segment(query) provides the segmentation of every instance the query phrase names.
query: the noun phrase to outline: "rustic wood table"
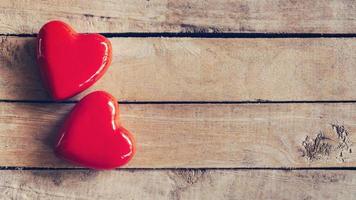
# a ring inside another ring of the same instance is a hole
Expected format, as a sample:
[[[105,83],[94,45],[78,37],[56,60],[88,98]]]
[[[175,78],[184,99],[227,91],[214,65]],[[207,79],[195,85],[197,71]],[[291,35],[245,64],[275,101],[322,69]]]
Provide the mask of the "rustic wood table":
[[[356,0],[251,0],[245,1],[219,0],[114,0],[96,1],[74,0],[0,0],[0,199],[258,199],[356,199],[356,138]],[[79,99],[93,90],[106,90],[118,98],[121,108],[121,122],[136,135],[137,153],[131,163],[122,169],[107,171],[96,171],[76,167],[56,158],[52,151],[53,140],[64,118]],[[43,88],[34,56],[36,33],[43,24],[52,19],[64,20],[80,32],[97,32],[109,37],[113,46],[113,63],[102,79],[86,92],[68,101],[62,102],[52,102]]]

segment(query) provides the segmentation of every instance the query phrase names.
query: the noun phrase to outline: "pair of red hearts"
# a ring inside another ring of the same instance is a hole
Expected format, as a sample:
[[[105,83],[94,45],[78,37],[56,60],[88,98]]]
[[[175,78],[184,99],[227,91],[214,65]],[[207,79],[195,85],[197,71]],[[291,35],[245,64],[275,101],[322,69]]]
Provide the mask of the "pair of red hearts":
[[[56,155],[66,160],[79,165],[96,169],[112,169],[126,164],[133,156],[135,152],[134,140],[131,134],[118,123],[118,105],[116,99],[108,93],[101,91],[96,91],[84,97],[73,109],[61,128],[55,148]],[[41,73],[44,83],[54,100],[63,100],[71,97],[81,92],[89,87],[97,81],[105,72],[109,66],[112,58],[111,42],[103,36],[98,34],[81,34],[77,33],[68,25],[59,21],[53,21],[44,25],[41,29],[37,38],[37,60],[40,65]]]

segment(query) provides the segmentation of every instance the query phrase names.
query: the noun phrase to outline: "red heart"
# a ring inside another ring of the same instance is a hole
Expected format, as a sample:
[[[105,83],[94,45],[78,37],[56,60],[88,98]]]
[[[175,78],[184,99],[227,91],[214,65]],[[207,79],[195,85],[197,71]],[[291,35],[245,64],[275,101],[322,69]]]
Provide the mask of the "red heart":
[[[133,157],[135,150],[134,141],[132,135],[118,123],[118,104],[114,97],[107,93],[102,91],[96,91],[84,97],[73,109],[61,129],[55,149],[56,155],[66,160],[82,166],[97,169],[112,169],[124,165]]]
[[[42,27],[37,38],[37,60],[41,67],[42,78],[46,87],[51,95],[55,100],[61,100],[69,98],[77,94],[86,89],[96,82],[105,72],[110,64],[112,57],[111,42],[103,36],[98,34],[81,34],[77,33],[68,25],[59,21],[51,21]]]

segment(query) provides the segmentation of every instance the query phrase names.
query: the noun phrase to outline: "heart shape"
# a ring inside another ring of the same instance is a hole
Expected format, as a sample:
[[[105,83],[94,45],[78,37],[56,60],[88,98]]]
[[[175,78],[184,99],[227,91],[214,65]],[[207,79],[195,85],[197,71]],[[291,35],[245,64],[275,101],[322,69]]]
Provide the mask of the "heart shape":
[[[96,91],[84,97],[73,109],[69,115],[60,131],[58,139],[55,148],[55,152],[57,156],[73,163],[86,167],[97,169],[112,169],[124,165],[133,157],[135,150],[134,139],[130,133],[118,123],[118,116],[119,111],[116,99],[108,93],[101,91]]]
[[[86,89],[92,85],[104,74],[111,62],[112,56],[112,49],[110,41],[100,34],[81,34],[77,33],[68,25],[63,22],[57,21],[51,21],[43,26],[40,31],[37,38],[37,60],[40,65],[40,69],[43,81],[45,86],[51,95],[55,100],[63,100],[71,97]]]

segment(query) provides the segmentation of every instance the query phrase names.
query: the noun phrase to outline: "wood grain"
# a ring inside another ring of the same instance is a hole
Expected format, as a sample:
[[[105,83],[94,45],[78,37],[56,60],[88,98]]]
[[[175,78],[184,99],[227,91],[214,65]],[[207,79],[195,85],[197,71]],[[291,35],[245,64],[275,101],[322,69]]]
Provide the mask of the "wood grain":
[[[89,90],[83,94],[99,89],[108,91],[122,101],[247,101],[262,100],[285,101],[296,100],[300,101],[335,100],[356,100],[356,38],[310,38],[300,39],[296,38],[276,39],[213,39],[191,38],[112,38],[114,56],[112,65],[102,79]],[[35,38],[1,37],[0,50],[0,99],[19,100],[50,100],[42,86],[34,56]],[[82,95],[73,99],[81,99]]]
[[[315,1],[311,0],[255,0],[241,1],[221,0],[217,1],[211,0],[198,0],[194,1],[186,0],[150,0],[112,0],[100,1],[70,0],[2,0],[0,7],[0,33],[10,34],[37,33],[40,27],[49,20],[58,19],[63,20],[71,24],[80,32],[193,32],[206,32],[281,33],[356,33],[356,7],[353,0],[340,0],[336,1],[324,0]]]
[[[34,37],[4,37],[0,38],[0,100],[11,100],[0,102],[0,199],[291,199],[356,199],[355,172],[347,170],[257,170],[257,168],[273,168],[356,167],[356,158],[354,149],[356,125],[356,103],[307,103],[220,104],[121,104],[121,123],[135,134],[138,150],[132,162],[125,168],[136,168],[108,171],[92,171],[79,169],[65,170],[3,170],[8,166],[19,167],[53,167],[74,168],[69,164],[56,158],[51,151],[57,130],[74,104],[70,103],[9,103],[13,101],[31,100],[35,101],[50,100],[42,87],[34,57]],[[121,101],[254,101],[258,100],[285,101],[335,101],[356,99],[356,42],[355,38],[314,38],[254,39],[151,38],[111,38],[114,49],[114,61],[108,72],[94,87],[72,100],[77,100],[90,91],[101,89],[107,90]],[[123,33],[157,33],[162,32],[177,33],[356,33],[356,7],[354,1],[346,0],[334,1],[258,0],[238,1],[222,0],[218,2],[211,0],[183,1],[163,0],[106,0],[102,1],[60,0],[2,0],[0,6],[0,34],[36,34],[41,26],[49,20],[58,19],[66,21],[80,32]],[[248,168],[231,170],[213,169],[141,169],[137,168]]]
[[[355,182],[356,176],[353,171],[326,171],[304,170],[298,171],[252,170],[136,170],[104,171],[58,171],[0,171],[0,199],[16,199],[20,200],[31,199],[49,199],[53,200],[70,199],[168,199],[176,200],[181,199],[294,199],[337,199],[350,200],[356,198],[356,186]]]
[[[121,104],[121,119],[124,126],[133,132],[137,142],[137,154],[127,168],[241,168],[271,167],[275,168],[314,167],[356,167],[356,160],[353,145],[356,141],[356,104],[348,103],[328,104]],[[52,152],[53,140],[61,122],[74,104],[8,103],[0,103],[0,166],[35,167],[74,167],[55,158]]]

